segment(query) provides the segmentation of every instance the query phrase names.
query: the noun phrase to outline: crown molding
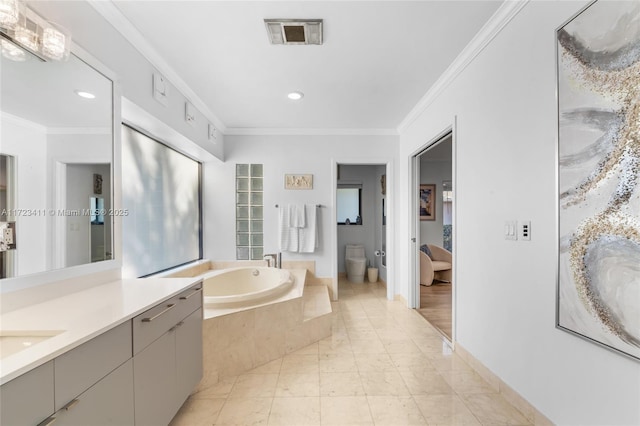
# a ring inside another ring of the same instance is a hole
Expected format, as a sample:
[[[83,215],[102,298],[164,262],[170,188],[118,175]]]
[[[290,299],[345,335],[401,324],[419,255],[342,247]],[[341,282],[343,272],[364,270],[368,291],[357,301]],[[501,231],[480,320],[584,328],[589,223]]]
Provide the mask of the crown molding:
[[[108,127],[51,127],[47,129],[46,133],[52,135],[112,135],[112,128]]]
[[[439,78],[436,82],[418,102],[401,123],[397,126],[397,132],[402,135],[408,128],[440,95],[464,70],[524,7],[531,0],[506,0],[502,4],[452,63]]]
[[[37,123],[21,117],[1,111],[0,112],[0,116],[3,121],[14,124],[20,126],[24,128],[29,128],[42,133],[47,133],[47,127]]]
[[[259,128],[227,128],[225,135],[265,136],[275,135],[280,136],[292,135],[299,136],[315,136],[317,135],[324,136],[398,136],[397,129],[371,129],[349,128]]]
[[[155,49],[138,30],[123,14],[117,7],[112,0],[87,0],[88,3],[122,35],[165,77],[209,120],[214,124],[219,131],[226,134],[226,127],[222,121],[216,116],[202,100],[179,75],[160,55]]]

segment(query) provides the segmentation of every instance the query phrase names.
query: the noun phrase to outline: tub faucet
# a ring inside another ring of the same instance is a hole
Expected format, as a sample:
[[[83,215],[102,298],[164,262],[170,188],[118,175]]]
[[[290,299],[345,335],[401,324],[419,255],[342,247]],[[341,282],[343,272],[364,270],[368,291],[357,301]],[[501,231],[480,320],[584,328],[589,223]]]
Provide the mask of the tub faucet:
[[[281,253],[276,253],[272,254],[265,254],[263,257],[264,260],[267,260],[268,264],[268,268],[269,267],[281,268]]]

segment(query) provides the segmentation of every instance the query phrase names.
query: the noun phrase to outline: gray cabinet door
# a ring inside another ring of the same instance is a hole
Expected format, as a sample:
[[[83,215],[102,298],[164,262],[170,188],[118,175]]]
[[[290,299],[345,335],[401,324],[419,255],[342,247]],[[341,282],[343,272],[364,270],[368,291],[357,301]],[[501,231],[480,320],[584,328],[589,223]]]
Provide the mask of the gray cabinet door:
[[[54,410],[54,375],[53,360],[42,365],[10,381],[0,387],[0,425],[9,426],[37,425],[53,414]]]
[[[67,404],[67,408],[63,408],[56,412],[56,426],[84,426],[88,425],[97,426],[125,426],[134,424],[133,370],[133,361],[130,359],[79,396]]]
[[[152,343],[134,357],[134,383],[135,405],[135,426],[150,426],[165,425],[169,423],[179,407],[176,402],[176,388],[177,384],[175,362],[175,331],[170,330]]]
[[[184,319],[181,324],[176,330],[176,357],[177,379],[177,398],[180,405],[184,402],[202,378],[203,372],[202,321],[202,309],[200,308]]]

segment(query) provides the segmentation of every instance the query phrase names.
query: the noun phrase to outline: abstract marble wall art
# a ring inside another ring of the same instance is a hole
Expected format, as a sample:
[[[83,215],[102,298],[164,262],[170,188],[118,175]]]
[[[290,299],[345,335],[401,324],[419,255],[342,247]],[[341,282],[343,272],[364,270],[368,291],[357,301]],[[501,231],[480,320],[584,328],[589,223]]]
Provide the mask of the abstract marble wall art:
[[[559,252],[557,306],[557,326],[640,361],[640,1],[610,2],[599,0],[589,5],[557,31],[558,122]]]

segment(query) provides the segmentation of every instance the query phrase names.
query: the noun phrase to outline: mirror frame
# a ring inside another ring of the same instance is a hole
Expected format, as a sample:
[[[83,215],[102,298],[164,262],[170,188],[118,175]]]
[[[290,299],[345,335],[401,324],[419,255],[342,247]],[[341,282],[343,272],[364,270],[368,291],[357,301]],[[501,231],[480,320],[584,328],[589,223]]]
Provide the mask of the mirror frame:
[[[0,279],[0,294],[5,294],[59,281],[76,279],[95,274],[101,274],[101,279],[77,281],[78,290],[110,281],[120,279],[122,263],[122,221],[120,217],[112,216],[112,249],[113,255],[111,259],[98,262],[39,272],[22,276]],[[121,181],[121,164],[119,160],[121,152],[121,88],[118,82],[116,73],[107,67],[103,63],[72,41],[71,53],[86,64],[112,82],[112,147],[111,170],[111,187],[112,209],[117,210],[122,208]]]

